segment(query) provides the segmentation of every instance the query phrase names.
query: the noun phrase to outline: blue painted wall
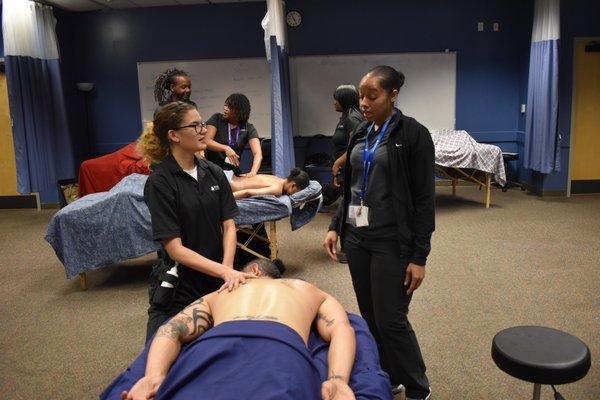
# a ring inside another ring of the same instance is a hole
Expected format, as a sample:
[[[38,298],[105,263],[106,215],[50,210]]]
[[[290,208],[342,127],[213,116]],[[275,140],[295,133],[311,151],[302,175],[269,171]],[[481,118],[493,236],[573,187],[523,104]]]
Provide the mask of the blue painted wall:
[[[526,102],[528,65],[534,0],[463,0],[450,2],[441,0],[418,1],[360,0],[287,0],[287,8],[299,10],[304,17],[301,26],[288,32],[291,55],[443,51],[447,49],[457,52],[456,127],[470,132],[478,141],[497,144],[505,151],[522,151],[525,117],[519,111],[520,104]],[[260,24],[266,8],[264,2],[170,7],[79,13],[57,13],[65,89],[74,141],[80,160],[87,152],[83,115],[83,99],[75,88],[75,82],[90,81],[98,86],[91,99],[92,154],[111,151],[135,139],[141,130],[136,65],[137,61],[152,61],[239,57],[259,57],[264,55],[263,34]],[[599,35],[598,9],[600,2],[589,0],[562,1],[562,25],[560,103],[560,128],[563,133],[563,153],[568,154],[570,119],[573,37]],[[563,157],[563,173],[546,176],[519,170],[521,178],[544,190],[566,187],[567,157]],[[476,32],[479,20],[485,24],[485,32]],[[500,23],[500,32],[492,32],[492,22]],[[522,160],[511,166],[512,173],[516,172]]]
[[[531,35],[532,1],[499,0],[482,2],[474,0],[449,1],[370,1],[368,9],[365,2],[360,0],[330,0],[326,2],[299,0],[288,0],[288,9],[298,9],[304,17],[300,27],[288,30],[291,55],[405,52],[438,52],[448,49],[457,53],[456,128],[467,130],[477,141],[499,145],[504,151],[516,152],[524,126],[524,116],[519,113],[520,104],[526,101],[527,69],[529,45]],[[477,22],[484,22],[484,32],[477,32]],[[500,30],[494,33],[491,25],[495,22],[500,23]],[[515,162],[511,167],[513,174],[520,163]]]
[[[137,61],[189,60],[208,58],[251,57],[264,56],[263,32],[260,23],[266,11],[266,4],[260,3],[233,4],[165,7],[78,13],[58,13],[57,31],[61,49],[65,91],[77,155],[80,160],[86,156],[88,144],[84,134],[85,128],[83,96],[76,89],[75,82],[93,82],[97,86],[90,98],[91,153],[104,153],[113,151],[138,137],[141,131],[139,95],[137,76]]]
[[[363,0],[288,0],[287,8],[301,10],[304,19],[300,28],[289,30],[290,55],[396,52],[457,51],[457,128],[469,130],[478,141],[498,144],[508,151],[516,151],[517,138],[521,132],[519,106],[523,99],[523,70],[526,65],[531,27],[532,3],[513,0],[496,0],[490,3],[471,0],[457,2],[435,1],[371,1],[367,10]],[[62,15],[58,25],[65,75],[65,84],[75,135],[83,131],[83,100],[73,87],[76,81],[96,82],[97,90],[92,96],[92,152],[99,153],[113,150],[138,136],[140,129],[136,61],[147,61],[233,57],[255,57],[264,55],[261,22],[266,6],[261,3],[169,7]],[[85,151],[85,139],[75,138],[76,147]],[[477,21],[485,22],[485,32],[476,32]],[[500,24],[500,32],[492,32],[491,25],[494,21]]]

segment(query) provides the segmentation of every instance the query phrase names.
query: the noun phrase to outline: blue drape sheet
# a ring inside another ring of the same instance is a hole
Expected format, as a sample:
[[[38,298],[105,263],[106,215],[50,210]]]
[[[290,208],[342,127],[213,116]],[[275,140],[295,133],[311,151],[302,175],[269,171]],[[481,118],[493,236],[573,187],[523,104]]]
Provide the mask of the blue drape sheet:
[[[268,321],[235,321],[223,323],[212,329],[183,349],[180,356],[173,365],[157,395],[157,400],[172,399],[208,399],[212,400],[241,398],[250,399],[301,399],[305,400],[320,399],[320,385],[327,375],[328,343],[322,340],[315,332],[311,333],[307,349],[298,333],[280,323]],[[350,384],[358,399],[392,400],[389,378],[381,369],[374,339],[368,330],[365,321],[360,317],[350,314],[350,321],[356,333],[357,351]],[[150,343],[129,368],[116,378],[100,396],[101,400],[120,399],[120,393],[131,388],[135,382],[143,376]]]

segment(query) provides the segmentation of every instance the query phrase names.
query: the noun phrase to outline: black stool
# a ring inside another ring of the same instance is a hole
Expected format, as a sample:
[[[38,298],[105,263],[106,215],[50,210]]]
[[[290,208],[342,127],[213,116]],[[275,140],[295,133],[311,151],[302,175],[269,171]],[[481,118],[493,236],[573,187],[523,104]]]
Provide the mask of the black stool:
[[[591,364],[591,356],[588,347],[579,339],[567,333],[551,328],[536,326],[517,326],[500,331],[493,339],[491,353],[493,360],[500,369],[512,376],[525,381],[534,383],[533,400],[540,400],[541,384],[552,385],[558,385],[574,382],[584,377],[590,368]]]
[[[518,153],[503,152],[502,154],[505,170],[506,171],[508,171],[508,162],[518,160],[519,156]],[[505,186],[502,187],[502,191],[505,192],[510,188],[513,187],[519,187],[522,189],[520,190],[525,190],[525,187],[519,183],[514,181],[510,181],[507,176],[507,180]]]

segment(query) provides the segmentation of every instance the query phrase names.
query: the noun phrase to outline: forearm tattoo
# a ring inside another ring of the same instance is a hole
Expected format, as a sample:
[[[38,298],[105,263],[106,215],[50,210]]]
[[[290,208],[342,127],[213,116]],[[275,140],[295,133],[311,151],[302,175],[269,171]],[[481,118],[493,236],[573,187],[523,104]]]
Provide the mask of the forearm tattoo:
[[[335,319],[328,319],[326,315],[319,313],[318,314],[317,319],[325,322],[327,327],[331,327],[335,322]]]

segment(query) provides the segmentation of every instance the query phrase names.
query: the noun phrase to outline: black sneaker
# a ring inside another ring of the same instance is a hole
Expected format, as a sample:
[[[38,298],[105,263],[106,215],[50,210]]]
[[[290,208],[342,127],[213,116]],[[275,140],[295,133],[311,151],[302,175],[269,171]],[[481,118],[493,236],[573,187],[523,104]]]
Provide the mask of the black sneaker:
[[[339,263],[343,264],[347,264],[348,263],[347,258],[345,254],[346,253],[339,253],[337,254]]]

